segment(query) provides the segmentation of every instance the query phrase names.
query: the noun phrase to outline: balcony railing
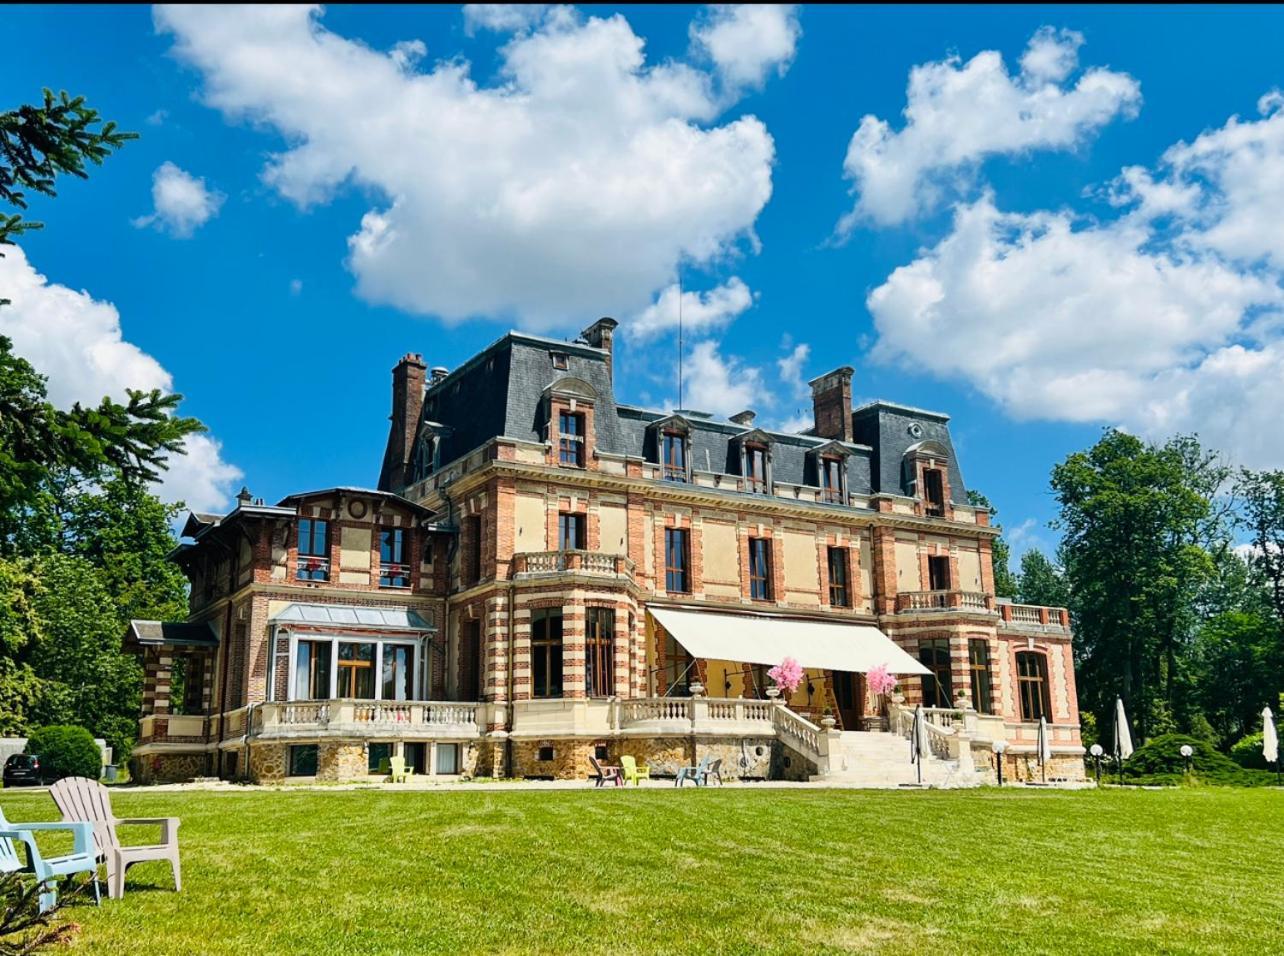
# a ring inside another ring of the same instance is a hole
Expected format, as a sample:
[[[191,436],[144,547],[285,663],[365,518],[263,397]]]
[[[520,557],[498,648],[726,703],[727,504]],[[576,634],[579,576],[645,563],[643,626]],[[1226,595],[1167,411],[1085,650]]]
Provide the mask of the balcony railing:
[[[479,716],[485,705],[473,702],[407,701],[379,701],[337,699],[317,701],[268,702],[256,706],[253,711],[253,737],[317,735],[331,736],[385,734],[393,736],[415,735],[472,737],[479,733]]]
[[[528,576],[574,573],[614,577],[631,577],[633,570],[633,561],[626,556],[600,552],[569,550],[517,553],[513,558],[513,576]]]
[[[930,590],[932,591],[904,592],[897,595],[896,608],[898,613],[943,610],[993,611],[993,599],[984,593],[949,590]]]
[[[409,564],[381,563],[380,568],[380,588],[408,589],[411,587],[410,568]]]
[[[1003,603],[998,605],[1001,626],[1025,629],[1068,632],[1070,628],[1069,615],[1065,608],[1023,605]]]
[[[330,558],[322,556],[298,555],[296,562],[296,579],[306,581],[329,581]]]

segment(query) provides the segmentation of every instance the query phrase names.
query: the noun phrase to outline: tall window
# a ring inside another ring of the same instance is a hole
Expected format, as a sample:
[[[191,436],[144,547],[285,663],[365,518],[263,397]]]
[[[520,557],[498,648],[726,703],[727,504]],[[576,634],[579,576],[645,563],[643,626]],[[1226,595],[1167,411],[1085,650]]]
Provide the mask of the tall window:
[[[536,698],[562,697],[563,615],[561,608],[537,608],[531,612],[531,626],[532,696]]]
[[[380,586],[390,588],[410,588],[410,568],[406,562],[404,530],[399,528],[385,528],[380,530]]]
[[[341,642],[338,649],[337,697],[353,699],[375,699],[374,661],[375,657],[375,645],[371,643]]]
[[[929,578],[929,589],[935,591],[944,591],[951,589],[950,568],[950,560],[948,556],[933,556],[928,558]]]
[[[558,521],[559,536],[559,550],[583,550],[586,546],[586,538],[584,529],[585,517],[580,514],[560,513]]]
[[[586,696],[591,697],[608,697],[614,693],[614,612],[611,608],[589,607],[586,611]]]
[[[747,445],[744,451],[746,490],[755,493],[767,493],[767,453],[765,448],[759,445]]]
[[[979,713],[988,714],[993,713],[992,700],[992,677],[988,641],[981,639],[969,639],[969,664],[973,705]]]
[[[584,453],[585,439],[583,414],[564,412],[559,412],[559,464],[580,467],[584,467]]]
[[[771,539],[759,538],[749,538],[750,597],[756,600],[771,600],[772,594]]]
[[[952,706],[952,680],[950,668],[950,652],[948,639],[943,638],[921,640],[919,647],[919,660],[931,673],[922,677],[924,706],[948,708]]]
[[[1025,651],[1016,653],[1021,720],[1026,721],[1038,721],[1041,717],[1051,719],[1051,710],[1048,683],[1046,655],[1037,652]]]
[[[465,586],[475,584],[481,580],[482,558],[482,521],[480,516],[472,516],[464,519],[464,527],[465,564],[463,576],[463,582]]]
[[[924,474],[924,494],[927,516],[943,517],[945,513],[944,485],[942,472],[938,469],[925,469]]]
[[[294,700],[313,700],[328,699],[330,695],[331,641],[319,641],[299,640],[296,645]]]
[[[829,594],[829,604],[834,607],[851,607],[851,602],[848,584],[848,549],[841,547],[828,547]]]
[[[666,590],[670,592],[687,593],[691,591],[689,568],[690,559],[688,530],[680,528],[665,528]]]
[[[845,496],[843,492],[843,463],[841,459],[827,457],[821,459],[822,493],[823,500],[828,503],[845,503]]]
[[[329,567],[328,524],[324,520],[305,518],[298,522],[298,550],[296,576],[298,580],[328,581]]]
[[[413,699],[414,663],[414,645],[384,644],[382,650],[382,699],[404,701]]]
[[[459,698],[465,700],[482,698],[481,680],[482,668],[481,621],[477,620],[463,621],[460,639]]]
[[[661,447],[661,458],[663,466],[663,477],[668,480],[683,482],[688,481],[685,436],[677,432],[666,432],[662,434]]]

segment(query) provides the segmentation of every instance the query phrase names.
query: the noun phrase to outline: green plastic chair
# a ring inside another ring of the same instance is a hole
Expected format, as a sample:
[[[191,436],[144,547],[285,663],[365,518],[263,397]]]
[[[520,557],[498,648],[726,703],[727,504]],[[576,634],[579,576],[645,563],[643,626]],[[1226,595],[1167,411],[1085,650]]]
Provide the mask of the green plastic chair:
[[[404,756],[394,756],[390,758],[390,773],[392,782],[406,782],[414,773],[414,767],[407,767]]]
[[[97,877],[96,855],[93,842],[93,824],[86,822],[59,822],[10,824],[0,810],[0,872],[30,871],[41,887],[39,906],[42,913],[54,908],[57,896],[57,878],[83,872],[90,874],[94,890],[95,903],[100,904],[100,892]],[[74,835],[73,852],[64,856],[46,857],[40,852],[35,840],[34,831],[52,831],[56,830],[71,831]],[[28,864],[24,866],[16,849],[15,840],[27,847]]]
[[[639,786],[642,778],[650,779],[650,770],[649,766],[638,767],[635,758],[630,755],[621,755],[620,760],[622,773],[626,785],[630,780],[634,782],[635,786]]]

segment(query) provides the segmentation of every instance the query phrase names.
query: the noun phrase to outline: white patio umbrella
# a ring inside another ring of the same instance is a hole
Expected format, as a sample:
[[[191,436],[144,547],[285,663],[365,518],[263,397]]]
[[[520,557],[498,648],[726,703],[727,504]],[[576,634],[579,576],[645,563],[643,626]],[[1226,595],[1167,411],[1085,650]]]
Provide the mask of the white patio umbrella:
[[[922,784],[922,763],[929,750],[929,745],[926,727],[926,718],[923,712],[923,708],[921,704],[915,707],[913,724],[911,730],[911,762],[916,765],[918,782]]]
[[[1115,745],[1114,752],[1119,762],[1119,776],[1121,786],[1123,782],[1123,762],[1132,755],[1134,749],[1123,703],[1121,697],[1117,697],[1116,703],[1115,726]]]
[[[1041,769],[1044,782],[1046,782],[1046,767],[1052,757],[1051,741],[1045,717],[1041,717],[1038,730],[1038,741],[1037,745],[1038,761]]]
[[[1279,743],[1278,736],[1272,713],[1269,707],[1265,707],[1262,712],[1263,724],[1263,754],[1267,764],[1275,764],[1278,777],[1279,769]]]

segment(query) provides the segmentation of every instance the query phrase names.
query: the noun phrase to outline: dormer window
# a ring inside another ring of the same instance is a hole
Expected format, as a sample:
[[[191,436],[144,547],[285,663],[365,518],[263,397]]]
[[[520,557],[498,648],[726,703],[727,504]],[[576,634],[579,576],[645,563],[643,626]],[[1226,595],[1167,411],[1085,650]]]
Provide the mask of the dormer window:
[[[745,490],[753,493],[764,494],[768,492],[768,456],[766,447],[758,444],[746,444],[743,455],[744,468],[743,473],[745,480]]]
[[[567,370],[569,367],[569,357],[567,353],[561,352],[551,352],[551,359],[553,368],[560,370]]]
[[[559,413],[559,461],[562,466],[584,467],[585,431],[584,414],[564,411]]]
[[[931,517],[945,517],[945,499],[943,474],[940,469],[928,468],[923,471],[924,481],[924,500],[926,514]]]
[[[843,459],[836,457],[822,457],[820,464],[822,499],[825,503],[846,504],[846,479]]]
[[[685,482],[690,481],[689,474],[687,448],[687,437],[679,431],[664,431],[661,436],[661,463],[663,467],[663,479],[672,481]]]

